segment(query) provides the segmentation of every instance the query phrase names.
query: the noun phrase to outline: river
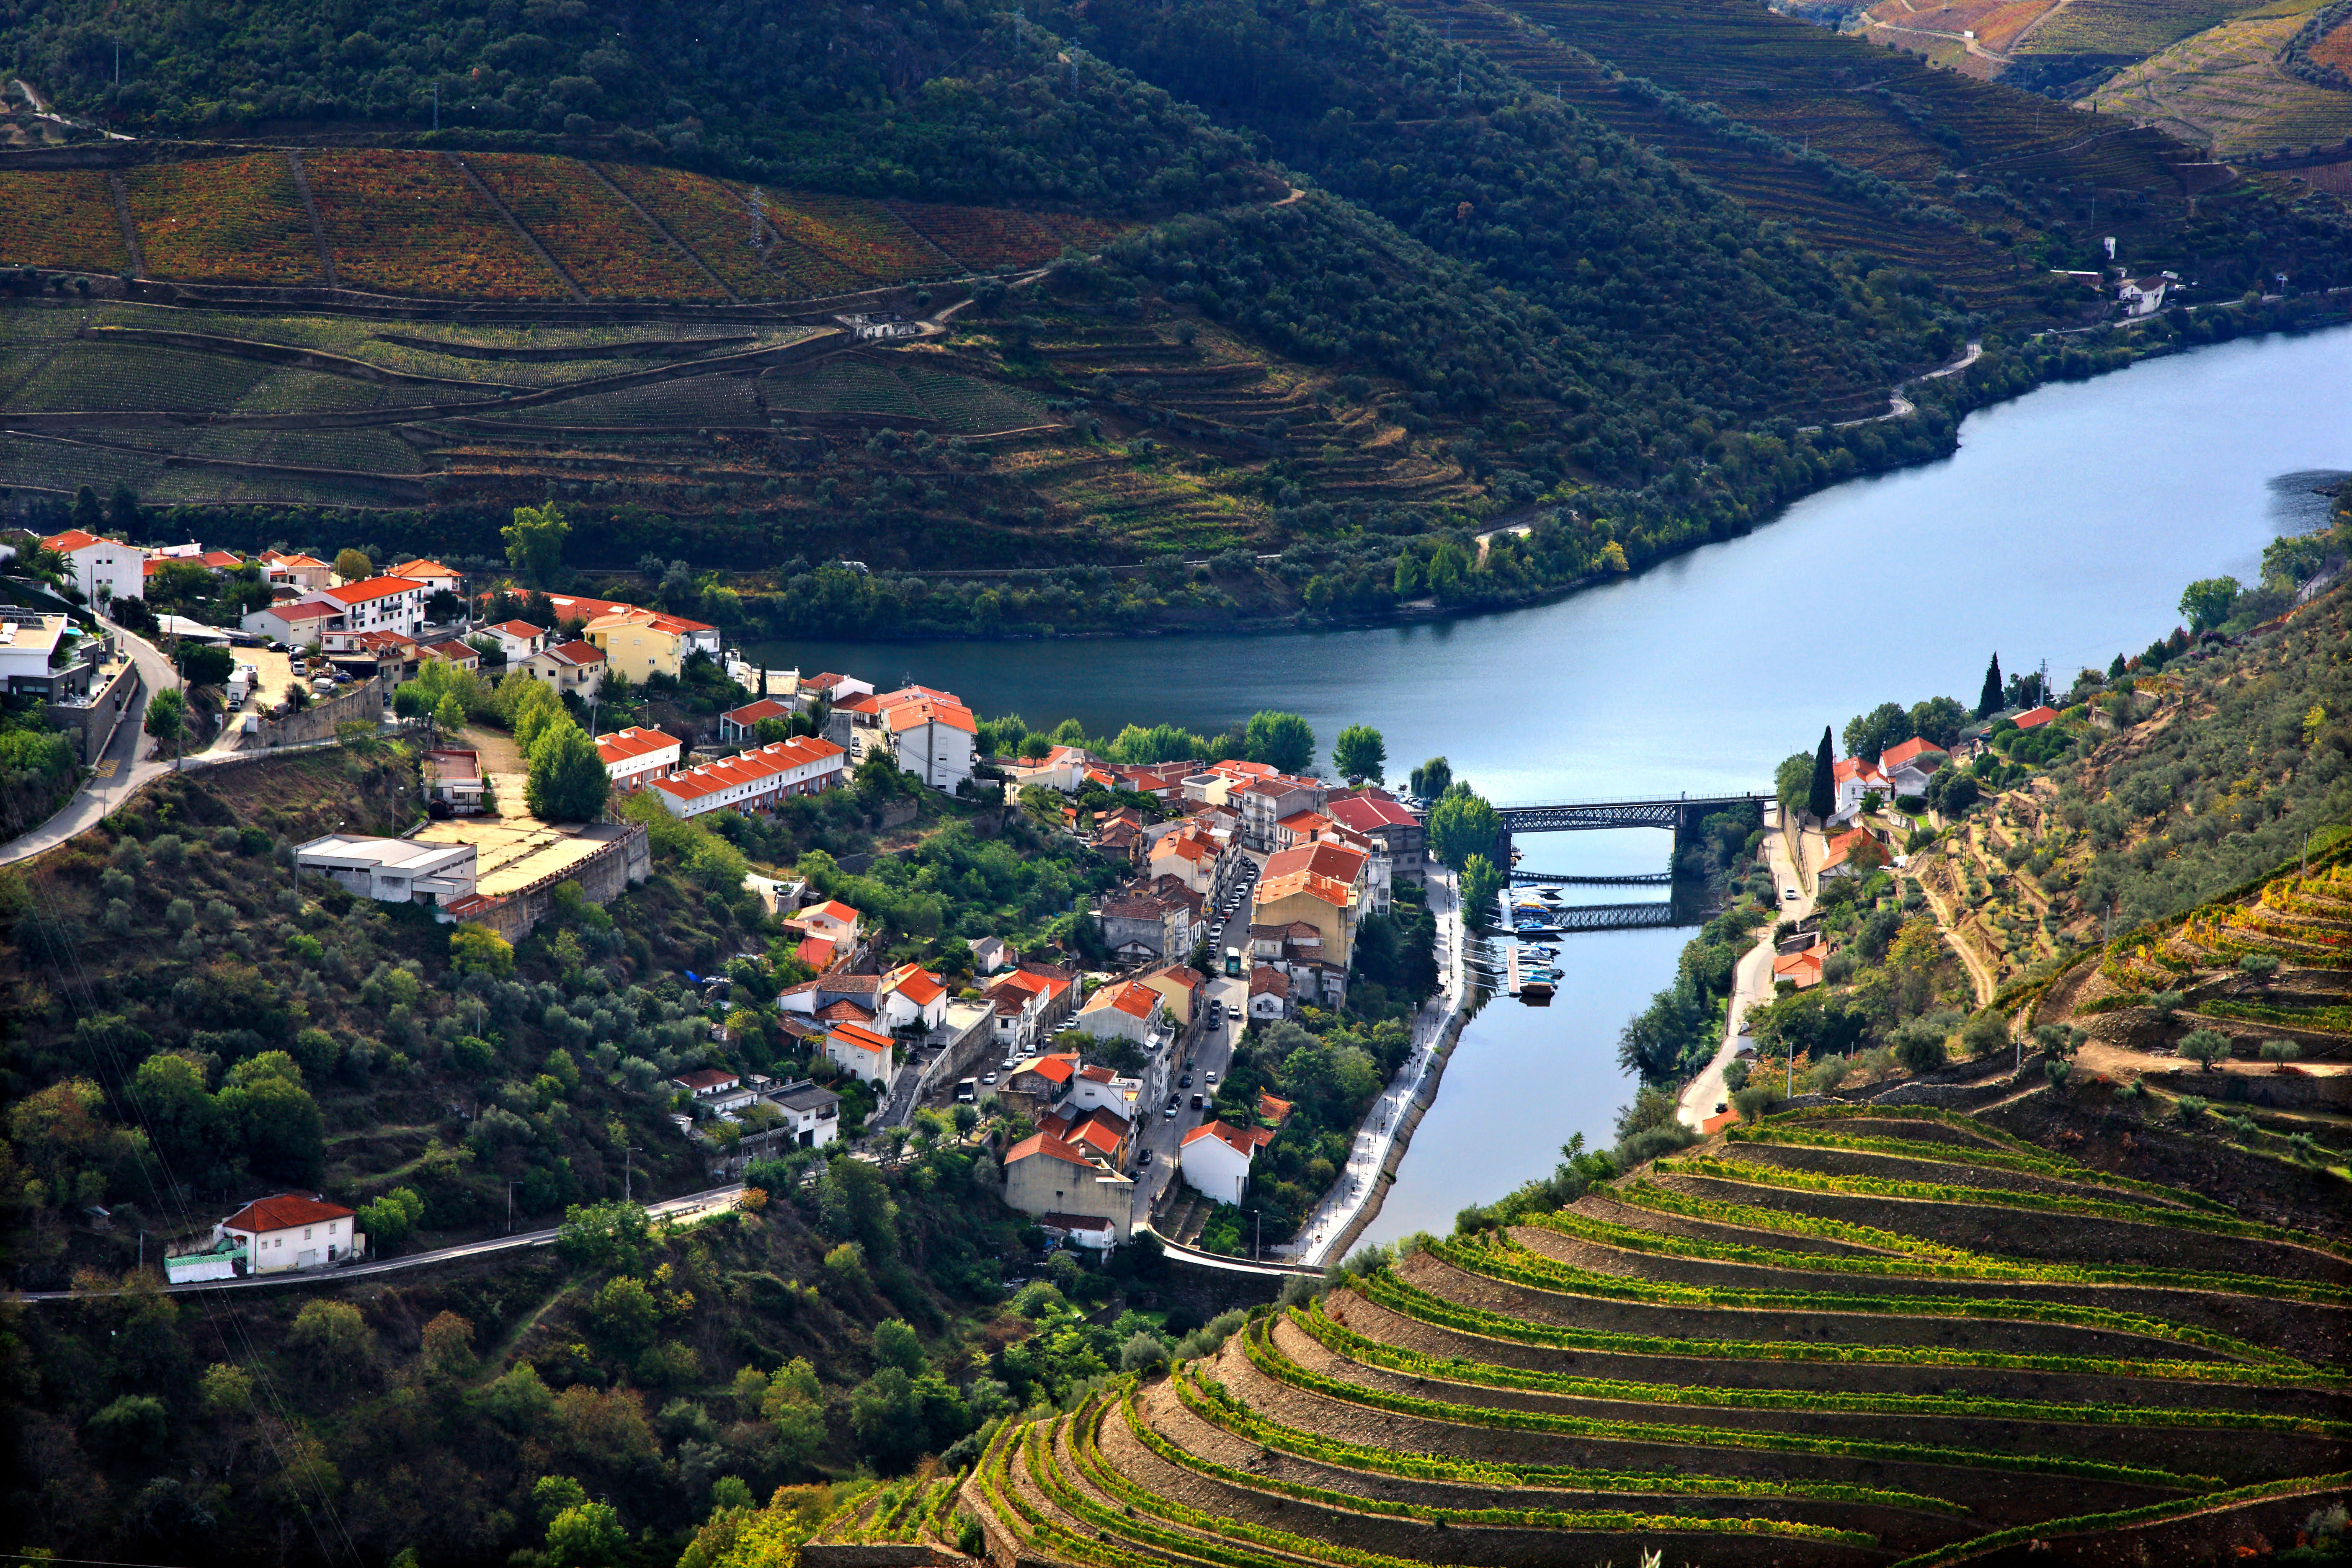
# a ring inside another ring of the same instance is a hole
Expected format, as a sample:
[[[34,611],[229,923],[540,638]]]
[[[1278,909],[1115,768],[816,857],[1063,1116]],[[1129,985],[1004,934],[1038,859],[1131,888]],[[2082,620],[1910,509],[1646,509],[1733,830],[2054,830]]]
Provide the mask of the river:
[[[1435,752],[1494,801],[1768,789],[1776,764],[1859,710],[1943,694],[1972,703],[1991,652],[2008,673],[2046,662],[2056,683],[2171,631],[2184,584],[2224,572],[2252,582],[2263,546],[2284,527],[2316,517],[2292,475],[2352,468],[2352,328],[2204,347],[2086,382],[2052,385],[1968,417],[1952,458],[1816,493],[1749,536],[1709,545],[1609,585],[1538,607],[1413,626],[1322,633],[1005,643],[784,643],[745,650],[771,666],[851,671],[878,683],[913,680],[956,691],[982,714],[1019,711],[1034,727],[1076,716],[1094,734],[1166,721],[1210,733],[1262,707],[1303,713],[1327,746],[1345,724],[1366,721],[1384,731],[1392,780]],[[1617,1030],[1668,977],[1686,932],[1651,931],[1564,939],[1562,994],[1546,1010],[1500,999],[1469,1025],[1369,1240],[1450,1226],[1454,1213],[1547,1171],[1571,1133],[1604,1146],[1631,1085],[1614,1063]],[[1664,835],[1622,832],[1521,837],[1526,868],[1602,872],[1664,868]]]

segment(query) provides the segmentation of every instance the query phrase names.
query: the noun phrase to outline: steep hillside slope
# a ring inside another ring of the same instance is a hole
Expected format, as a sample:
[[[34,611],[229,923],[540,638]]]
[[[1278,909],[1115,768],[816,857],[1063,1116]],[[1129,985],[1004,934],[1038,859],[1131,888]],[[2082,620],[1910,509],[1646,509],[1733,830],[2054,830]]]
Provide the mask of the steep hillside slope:
[[[1655,1550],[1676,1563],[1949,1563],[2035,1537],[2082,1562],[2164,1519],[2190,1520],[2168,1561],[2202,1561],[2264,1533],[2280,1540],[2341,1490],[2348,1428],[2336,1374],[2352,1321],[2346,1252],[2317,1237],[2239,1219],[2200,1194],[2112,1176],[1955,1113],[1861,1106],[1791,1111],[1499,1233],[1460,1236],[1345,1279],[1324,1299],[1255,1321],[1214,1357],[1090,1399],[1070,1415],[1003,1429],[964,1489],[997,1552],[1071,1564],[1190,1557],[1229,1563],[1630,1561]]]

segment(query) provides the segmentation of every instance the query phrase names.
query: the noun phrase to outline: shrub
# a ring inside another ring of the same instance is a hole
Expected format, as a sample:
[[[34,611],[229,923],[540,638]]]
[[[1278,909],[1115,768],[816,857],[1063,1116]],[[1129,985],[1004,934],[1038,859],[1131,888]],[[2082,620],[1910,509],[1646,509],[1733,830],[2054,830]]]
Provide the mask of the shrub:
[[[1761,1085],[1753,1085],[1738,1090],[1731,1098],[1732,1105],[1746,1124],[1754,1125],[1759,1122],[1767,1108],[1775,1098],[1770,1089]]]
[[[1892,1043],[1896,1058],[1908,1072],[1925,1074],[1939,1069],[1948,1063],[1944,1030],[1922,1018],[1900,1026],[1894,1033]]]
[[[2168,1024],[2177,1011],[2184,1005],[2185,997],[2179,991],[2166,991],[2150,994],[2147,1000],[2160,1024]]]
[[[1971,1058],[1984,1056],[2011,1043],[2006,1020],[1998,1013],[1989,1008],[1974,1016],[1962,1028],[1958,1037],[1964,1054]]]
[[[2184,1037],[2176,1047],[2178,1055],[2199,1062],[2203,1070],[2210,1071],[2216,1060],[2227,1059],[2231,1053],[2230,1037],[2219,1031],[2201,1027]]]
[[[2273,1038],[2263,1040],[2259,1048],[2262,1058],[2281,1065],[2298,1059],[2302,1053],[2298,1044],[2289,1040]]]
[[[169,1433],[168,1410],[162,1400],[152,1395],[135,1394],[118,1398],[90,1416],[85,1430],[92,1447],[103,1453],[131,1459],[153,1459],[161,1455]]]
[[[2239,958],[2238,968],[2242,973],[2260,982],[2266,982],[2275,974],[2281,963],[2277,953],[2267,952],[2249,952]]]

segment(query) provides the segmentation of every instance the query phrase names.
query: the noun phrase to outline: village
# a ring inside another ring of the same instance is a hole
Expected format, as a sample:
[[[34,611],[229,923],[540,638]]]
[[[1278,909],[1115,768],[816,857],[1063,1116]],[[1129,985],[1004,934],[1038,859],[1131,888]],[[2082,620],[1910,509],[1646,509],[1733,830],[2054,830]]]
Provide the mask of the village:
[[[1362,925],[1448,878],[1426,851],[1427,805],[1361,780],[1336,783],[1241,758],[1128,764],[1073,745],[1029,743],[1019,755],[983,755],[976,716],[955,693],[919,686],[887,690],[850,674],[752,668],[709,624],[626,603],[558,593],[470,592],[463,574],[430,559],[386,564],[276,551],[147,550],[81,530],[38,542],[66,598],[109,611],[84,639],[135,686],[134,640],[172,648],[177,687],[227,666],[213,736],[155,736],[142,766],[207,765],[291,748],[348,744],[362,727],[415,744],[422,797],[400,803],[392,834],[340,830],[292,847],[295,868],[379,903],[426,906],[433,921],[520,943],[566,899],[605,905],[649,875],[647,829],[625,805],[643,799],[677,821],[770,815],[786,802],[843,790],[878,762],[925,791],[1034,812],[1110,878],[1087,914],[1090,963],[1064,950],[1021,952],[1001,938],[966,938],[956,965],[889,961],[874,919],[799,879],[747,875],[803,979],[762,1000],[791,1053],[824,1071],[784,1079],[754,1071],[714,1020],[707,1061],[653,1085],[679,1136],[704,1149],[712,1181],[740,1180],[755,1163],[851,1142],[858,1158],[888,1159],[922,1112],[997,1142],[1006,1204],[1034,1217],[1048,1243],[1102,1253],[1160,1226],[1168,1242],[1190,1242],[1214,1211],[1244,1204],[1258,1159],[1294,1109],[1273,1092],[1219,1097],[1245,1038],[1302,1014],[1344,1015]],[[371,1253],[355,1211],[316,1194],[280,1193],[248,1203],[166,1266],[174,1284],[351,1263]],[[510,738],[438,702],[457,677],[489,687],[535,682],[585,721],[604,784],[587,821],[531,811],[533,764]],[[182,586],[201,573],[247,606],[233,626],[154,613],[147,602],[159,577]],[[665,722],[596,727],[595,717],[681,691],[709,700],[667,703]],[[725,976],[691,976],[719,1018],[746,1001]]]

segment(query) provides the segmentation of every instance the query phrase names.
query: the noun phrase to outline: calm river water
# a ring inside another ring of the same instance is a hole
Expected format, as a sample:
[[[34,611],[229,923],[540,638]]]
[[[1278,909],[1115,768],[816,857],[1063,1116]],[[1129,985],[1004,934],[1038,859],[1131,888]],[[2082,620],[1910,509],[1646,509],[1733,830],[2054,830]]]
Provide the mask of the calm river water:
[[[1494,801],[1768,788],[1776,763],[1860,710],[1945,693],[1972,702],[1990,652],[2011,672],[2046,661],[2057,683],[2171,631],[2182,585],[2223,572],[2252,581],[2263,544],[2311,509],[2291,475],[2352,468],[2352,327],[2306,336],[2216,345],[2084,383],[2052,386],[1969,417],[1953,458],[1817,493],[1749,536],[1706,547],[1617,584],[1537,608],[1412,627],[1280,636],[1018,643],[788,643],[745,650],[772,666],[852,671],[878,683],[914,680],[957,691],[981,713],[1020,712],[1034,727],[1076,716],[1095,734],[1167,720],[1209,733],[1261,707],[1302,712],[1326,744],[1349,722],[1383,731],[1393,780],[1433,753]],[[1454,1212],[1547,1171],[1571,1133],[1602,1145],[1631,1088],[1614,1063],[1616,1031],[1669,976],[1686,932],[1651,931],[1565,939],[1563,994],[1544,1010],[1501,999],[1469,1026],[1369,1239],[1449,1227]],[[1663,834],[1525,835],[1526,868],[1601,872],[1663,868]]]

